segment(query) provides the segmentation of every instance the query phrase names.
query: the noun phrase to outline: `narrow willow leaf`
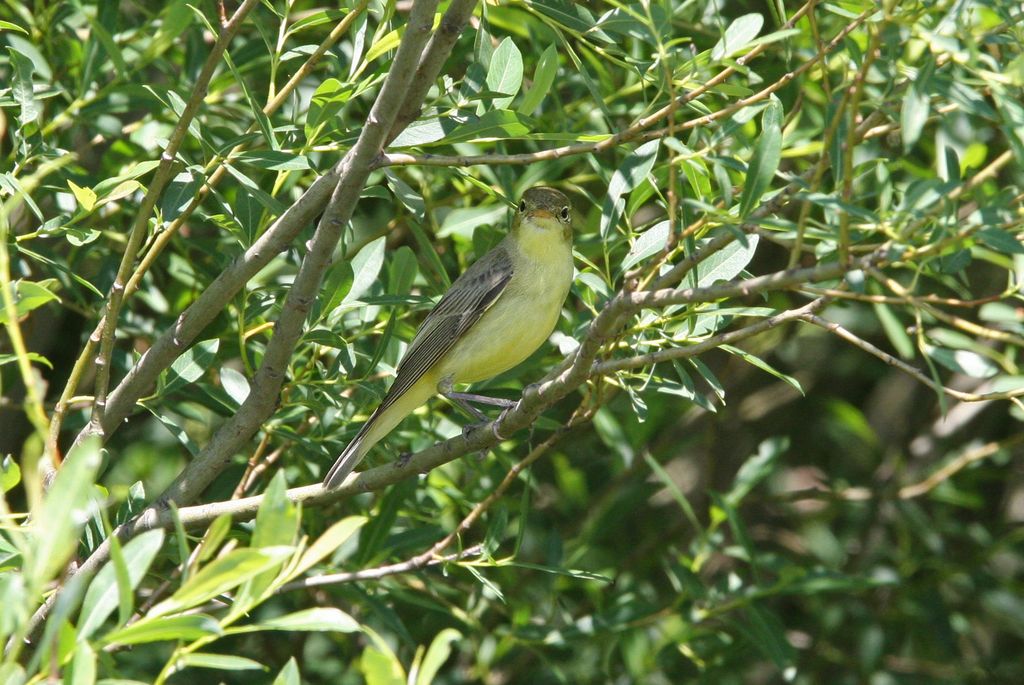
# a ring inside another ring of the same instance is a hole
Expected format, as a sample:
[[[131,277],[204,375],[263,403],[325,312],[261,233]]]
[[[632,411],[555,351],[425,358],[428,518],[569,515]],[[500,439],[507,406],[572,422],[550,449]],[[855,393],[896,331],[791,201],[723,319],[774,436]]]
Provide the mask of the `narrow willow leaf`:
[[[178,663],[183,667],[206,668],[235,671],[242,670],[267,670],[264,665],[254,660],[234,655],[194,652],[183,656]]]
[[[281,565],[293,552],[292,547],[269,547],[260,549],[244,548],[234,550],[215,560],[203,568],[171,596],[151,609],[149,616],[155,617],[187,609],[202,604],[268,570]]]
[[[725,500],[733,507],[739,506],[740,502],[761,482],[774,470],[777,460],[789,447],[788,438],[776,437],[765,440],[759,445],[757,453],[746,460],[737,472],[730,490],[725,496]]]
[[[173,362],[167,373],[167,381],[164,387],[165,394],[171,392],[196,381],[204,375],[207,369],[211,368],[219,348],[219,339],[214,338],[197,343],[187,350]]]
[[[440,631],[433,639],[422,661],[416,679],[416,685],[431,685],[440,669],[450,656],[452,643],[461,639],[462,635],[459,631],[452,628],[447,628]]]
[[[41,106],[35,97],[32,78],[34,69],[32,60],[12,47],[8,47],[9,61],[12,68],[9,75],[12,93],[20,108],[18,119],[22,126],[36,121],[41,111]]]
[[[803,395],[804,392],[798,380],[795,378],[779,371],[760,358],[750,353],[730,345],[721,345],[720,349],[724,350],[739,357],[754,366],[776,377],[790,385]]]
[[[117,644],[128,645],[171,640],[180,640],[189,641],[212,635],[221,635],[222,631],[217,621],[208,615],[194,615],[152,618],[146,617],[132,625],[105,635],[102,640],[104,644]]]
[[[602,237],[606,238],[617,223],[625,205],[624,194],[633,189],[646,177],[653,167],[657,156],[660,141],[656,139],[640,146],[629,155],[615,172],[609,184],[608,193],[602,206],[602,212],[600,228]]]
[[[492,101],[493,108],[501,110],[507,108],[522,86],[523,74],[523,59],[520,51],[511,38],[506,37],[499,45],[492,55],[485,80],[489,91],[506,94],[506,97],[496,98]],[[477,113],[483,113],[481,108]]]
[[[41,284],[31,281],[20,280],[13,285],[17,316],[21,318],[33,310],[53,301],[58,301],[59,297]],[[4,307],[0,312],[0,325],[5,325],[9,322],[6,310]]]
[[[741,194],[739,216],[744,220],[754,208],[768,188],[781,160],[783,108],[781,102],[773,96],[766,107],[762,116],[762,129],[749,165],[743,190]]]
[[[727,27],[722,37],[711,50],[711,59],[717,61],[727,58],[746,47],[758,34],[762,28],[764,19],[761,14],[753,13],[740,16]]]
[[[883,303],[875,303],[873,306],[876,314],[890,342],[901,358],[910,359],[914,357],[915,351],[915,345],[907,333],[905,328],[889,306]]]
[[[343,544],[369,520],[365,517],[359,516],[349,516],[335,523],[329,528],[306,549],[292,574],[292,578],[304,572],[330,555]]]
[[[386,244],[383,236],[364,246],[351,261],[351,267],[354,275],[352,285],[342,301],[349,302],[357,300],[368,291],[375,283],[383,263]]]
[[[452,144],[456,143],[489,140],[523,139],[533,130],[533,125],[529,120],[515,112],[504,110],[493,110],[486,113],[477,120],[468,122],[457,127],[451,134],[447,135],[436,144]]]
[[[735,241],[708,257],[697,266],[697,286],[706,287],[718,282],[731,280],[742,272],[745,267],[753,260],[760,237],[756,235],[744,235],[742,240]]]
[[[96,682],[97,666],[97,656],[89,644],[83,641],[78,643],[75,648],[74,656],[71,665],[71,670],[70,685],[92,685]]]
[[[622,262],[621,270],[626,271],[635,265],[655,254],[665,247],[669,236],[670,222],[666,220],[652,226],[639,235]]]
[[[312,168],[307,158],[303,155],[294,154],[278,150],[263,150],[261,151],[242,152],[235,157],[236,162],[250,165],[262,169],[277,171],[304,171]]]
[[[70,453],[45,496],[39,510],[35,512],[31,520],[31,535],[32,539],[31,556],[25,566],[25,576],[34,588],[30,594],[54,577],[77,551],[78,547],[77,541],[79,532],[89,516],[89,511],[95,504],[92,497],[95,478],[101,463],[101,446],[98,440],[88,440]]]
[[[288,661],[275,678],[272,685],[301,685],[301,675],[296,660],[293,656]]]
[[[532,116],[550,91],[557,71],[558,63],[558,52],[553,44],[547,47],[539,58],[532,83],[526,92],[517,110],[521,114],[525,116]]]
[[[926,122],[930,112],[930,96],[912,84],[906,91],[903,100],[901,111],[901,128],[904,151],[910,150],[917,142]]]
[[[250,388],[247,378],[240,372],[230,367],[225,366],[220,368],[220,378],[221,384],[225,391],[237,405],[241,405],[245,401],[249,394]]]
[[[338,632],[347,633],[359,631],[361,627],[359,623],[348,614],[341,610],[333,607],[316,607],[277,617],[248,626],[244,626],[238,629],[242,632],[249,632],[271,630],[317,632]]]

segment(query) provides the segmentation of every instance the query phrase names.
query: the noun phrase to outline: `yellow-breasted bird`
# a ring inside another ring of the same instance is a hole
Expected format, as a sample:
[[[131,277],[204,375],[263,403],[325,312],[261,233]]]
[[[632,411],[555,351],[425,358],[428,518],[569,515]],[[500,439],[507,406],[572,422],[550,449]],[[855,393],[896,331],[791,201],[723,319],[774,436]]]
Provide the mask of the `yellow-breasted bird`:
[[[523,193],[508,235],[467,269],[428,314],[399,363],[395,380],[381,403],[327,473],[323,485],[330,489],[342,483],[373,445],[387,435],[405,417],[438,392],[455,399],[469,397],[452,392],[452,386],[486,380],[521,363],[547,339],[555,327],[573,278],[571,208],[567,197],[551,187],[534,187]]]

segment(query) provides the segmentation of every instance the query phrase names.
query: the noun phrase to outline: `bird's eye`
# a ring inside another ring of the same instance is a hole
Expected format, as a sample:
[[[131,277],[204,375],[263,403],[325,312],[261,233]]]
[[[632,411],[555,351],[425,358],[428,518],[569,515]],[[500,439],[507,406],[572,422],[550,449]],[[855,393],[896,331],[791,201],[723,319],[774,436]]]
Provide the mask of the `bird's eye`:
[[[526,204],[525,200],[521,200],[521,201],[518,208],[520,213],[525,213],[526,209]]]
[[[564,221],[569,221],[570,215],[570,211],[569,207],[562,207],[560,213],[561,219]]]

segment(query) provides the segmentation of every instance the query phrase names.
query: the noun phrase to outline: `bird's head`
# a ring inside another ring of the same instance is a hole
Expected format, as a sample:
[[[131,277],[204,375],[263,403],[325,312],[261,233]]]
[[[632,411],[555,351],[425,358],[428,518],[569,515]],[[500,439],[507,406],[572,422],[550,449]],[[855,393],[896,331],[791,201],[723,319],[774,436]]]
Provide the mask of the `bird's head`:
[[[549,240],[555,236],[571,242],[572,234],[572,218],[571,206],[567,197],[559,191],[549,187],[537,186],[525,191],[517,207],[511,230],[521,232],[527,231],[539,238],[546,236]]]

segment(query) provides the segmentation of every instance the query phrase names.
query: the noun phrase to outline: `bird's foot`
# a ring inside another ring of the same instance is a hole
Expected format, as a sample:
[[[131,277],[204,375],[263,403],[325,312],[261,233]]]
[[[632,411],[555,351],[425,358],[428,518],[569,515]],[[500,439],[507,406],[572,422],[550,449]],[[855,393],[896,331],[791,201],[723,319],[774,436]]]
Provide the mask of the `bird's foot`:
[[[406,467],[410,461],[413,453],[410,450],[405,452],[401,453],[395,461],[395,467],[401,469]]]

